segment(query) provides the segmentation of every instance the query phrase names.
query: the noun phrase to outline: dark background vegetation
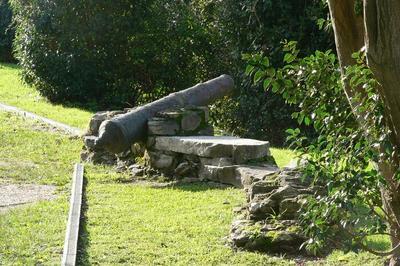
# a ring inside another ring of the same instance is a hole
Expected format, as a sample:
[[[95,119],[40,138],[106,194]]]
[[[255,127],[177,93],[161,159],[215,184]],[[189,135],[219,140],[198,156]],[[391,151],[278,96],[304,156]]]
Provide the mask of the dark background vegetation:
[[[15,32],[14,28],[12,25],[12,12],[8,0],[0,0],[0,62],[14,62],[15,60],[12,54],[12,43],[14,38]]]
[[[297,124],[289,117],[293,110],[280,97],[265,91],[251,83],[243,74],[246,62],[240,60],[243,53],[260,51],[271,58],[273,65],[280,66],[282,40],[297,40],[300,49],[305,55],[317,49],[325,50],[333,47],[333,38],[329,33],[319,30],[317,24],[318,19],[327,17],[327,7],[319,0],[235,0],[163,1],[159,0],[77,1],[11,0],[17,27],[15,43],[16,56],[23,70],[23,79],[29,84],[34,86],[52,102],[75,105],[94,110],[130,107],[154,100],[174,91],[180,90],[224,73],[232,75],[236,79],[237,91],[233,98],[220,101],[213,107],[213,120],[219,128],[240,136],[270,140],[275,146],[284,144],[285,130]],[[0,16],[0,25],[11,23],[4,16]],[[7,12],[6,1],[2,0],[1,12]]]

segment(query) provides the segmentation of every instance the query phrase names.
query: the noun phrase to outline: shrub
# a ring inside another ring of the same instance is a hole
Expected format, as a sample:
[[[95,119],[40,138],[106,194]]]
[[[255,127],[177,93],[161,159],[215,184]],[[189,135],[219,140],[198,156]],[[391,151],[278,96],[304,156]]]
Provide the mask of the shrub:
[[[263,91],[260,85],[254,84],[247,78],[243,74],[246,64],[241,58],[243,53],[261,52],[269,58],[272,65],[277,67],[282,65],[281,58],[283,53],[281,49],[281,42],[286,39],[293,39],[298,40],[298,45],[304,56],[318,49],[326,50],[334,47],[333,37],[330,32],[320,30],[318,24],[321,18],[327,17],[328,11],[327,7],[321,0],[309,0],[305,1],[293,0],[280,0],[276,1],[266,0],[247,0],[243,1],[227,0],[220,5],[219,18],[216,18],[224,28],[225,40],[229,45],[234,66],[232,70],[236,77],[238,92],[234,99],[220,102],[214,110],[224,110],[216,113],[214,117],[219,127],[238,135],[268,140],[275,145],[283,145],[285,141],[285,136],[284,132],[287,128],[296,126],[296,122],[290,116],[296,107],[289,107],[282,98],[270,92]],[[313,130],[309,129],[307,134],[313,134]]]
[[[0,62],[13,62],[14,60],[12,53],[12,44],[14,37],[15,33],[12,24],[12,12],[8,2],[8,0],[0,0]]]
[[[18,25],[16,41],[18,58],[23,68],[23,77],[28,83],[33,85],[45,96],[55,102],[69,102],[85,104],[94,103],[106,108],[133,106],[145,101],[153,100],[173,91],[185,88],[199,81],[215,75],[212,69],[216,47],[210,42],[211,34],[191,10],[189,5],[182,1],[167,2],[158,0],[144,1],[121,0],[115,1],[72,1],[66,0],[54,1],[36,0],[30,1],[14,0],[13,5]]]

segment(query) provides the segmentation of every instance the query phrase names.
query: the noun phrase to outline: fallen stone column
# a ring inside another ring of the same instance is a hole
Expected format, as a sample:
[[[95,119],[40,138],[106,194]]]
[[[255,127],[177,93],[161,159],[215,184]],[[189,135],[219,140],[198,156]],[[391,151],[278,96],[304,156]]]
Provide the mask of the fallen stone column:
[[[229,94],[233,91],[234,85],[233,79],[227,75],[223,75],[219,77],[179,92],[174,93],[156,101],[137,108],[126,114],[115,117],[102,123],[99,129],[99,137],[95,142],[95,146],[102,148],[114,153],[119,153],[125,151],[134,142],[144,139],[146,135],[147,127],[147,121],[159,112],[172,108],[188,106],[188,105],[199,106],[205,106]]]

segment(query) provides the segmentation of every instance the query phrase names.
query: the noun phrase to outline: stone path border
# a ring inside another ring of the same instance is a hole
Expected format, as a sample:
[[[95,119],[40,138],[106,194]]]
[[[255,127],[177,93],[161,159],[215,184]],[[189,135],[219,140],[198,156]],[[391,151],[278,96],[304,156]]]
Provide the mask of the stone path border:
[[[82,198],[83,188],[83,184],[84,164],[75,164],[73,177],[71,194],[69,216],[67,226],[62,260],[61,265],[64,266],[76,266],[77,249],[78,245],[79,231],[81,212]]]
[[[81,136],[83,132],[82,130],[74,127],[71,127],[65,124],[46,118],[35,114],[30,112],[25,111],[16,107],[0,103],[0,110],[16,114],[20,116],[26,117],[32,119],[37,120],[56,128],[68,134],[68,135],[77,136]]]

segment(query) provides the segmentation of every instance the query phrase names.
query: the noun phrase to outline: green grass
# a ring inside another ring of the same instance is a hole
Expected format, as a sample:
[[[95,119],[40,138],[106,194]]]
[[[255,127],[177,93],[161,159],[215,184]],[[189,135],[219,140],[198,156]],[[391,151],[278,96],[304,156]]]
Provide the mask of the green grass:
[[[295,265],[294,260],[257,253],[232,250],[226,243],[233,217],[232,208],[245,202],[245,195],[242,190],[231,188],[214,188],[204,184],[178,185],[174,187],[162,187],[156,188],[145,185],[127,183],[129,177],[125,174],[118,174],[110,167],[86,165],[87,186],[85,196],[86,205],[80,249],[80,264],[85,265],[124,265],[128,264],[145,265],[153,264],[176,265]],[[0,112],[0,183],[35,183],[57,185],[58,199],[51,201],[46,201],[28,205],[0,214],[0,265],[56,265],[60,262],[68,210],[68,199],[73,165],[79,158],[79,154],[82,144],[80,140],[72,139],[57,133],[44,132],[43,127],[34,122]],[[31,88],[21,85],[17,79],[18,68],[11,65],[2,65],[0,72],[0,102],[17,106],[66,123],[83,128],[91,114],[80,110],[51,105],[38,96]],[[326,258],[316,261],[309,261],[308,265],[382,265],[383,260],[366,252],[344,254],[342,251],[335,251]],[[292,150],[270,149],[280,167],[289,163],[294,156]],[[380,249],[387,247],[389,241],[385,238],[380,237],[373,239],[373,244]],[[82,117],[73,124],[67,116],[71,114]],[[10,88],[15,92],[8,92],[5,86]]]
[[[275,160],[277,164],[280,168],[284,167],[289,164],[292,160],[296,158],[296,153],[293,151],[288,149],[272,148],[270,149],[271,153]]]
[[[147,265],[203,265],[274,264],[289,265],[294,263],[287,260],[261,254],[246,252],[235,252],[227,246],[224,239],[227,235],[233,218],[232,207],[245,201],[243,192],[237,189],[214,189],[204,184],[183,185],[172,188],[152,188],[144,185],[110,184],[91,184],[91,180],[95,178],[93,174],[88,174],[89,184],[87,191],[87,199],[89,206],[86,215],[86,246],[79,262],[83,265],[111,265],[124,264]],[[223,204],[226,200],[230,204]]]
[[[58,198],[52,201],[46,201],[27,205],[23,207],[13,209],[6,213],[0,214],[0,265],[54,265],[59,264],[63,246],[68,208],[68,194],[73,164],[78,158],[81,142],[55,133],[43,132],[43,127],[33,121],[25,121],[21,118],[12,116],[6,113],[0,112],[0,138],[1,142],[0,149],[0,183],[31,183],[56,185]]]
[[[20,69],[17,65],[0,63],[0,103],[11,105],[37,114],[78,128],[85,129],[93,113],[77,108],[70,108],[60,105],[53,105],[44,98],[40,96],[38,92],[33,88],[22,83],[19,75]]]

